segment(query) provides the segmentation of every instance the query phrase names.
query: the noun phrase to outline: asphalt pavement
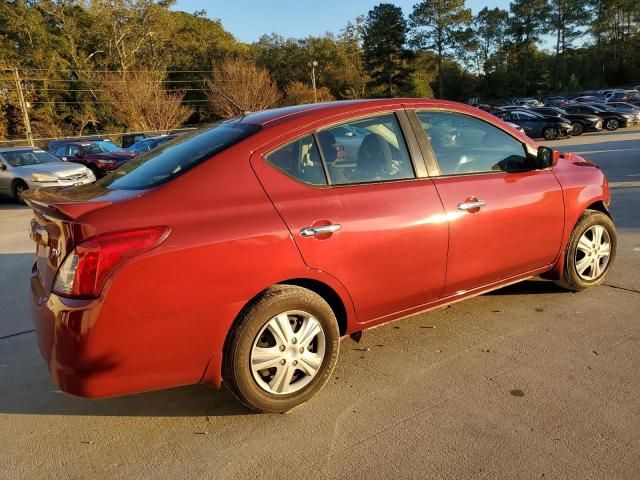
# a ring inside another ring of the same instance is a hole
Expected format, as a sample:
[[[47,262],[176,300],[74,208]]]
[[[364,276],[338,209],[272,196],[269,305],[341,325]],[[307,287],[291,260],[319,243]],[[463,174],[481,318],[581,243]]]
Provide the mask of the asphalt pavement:
[[[0,202],[0,479],[80,479],[269,478],[536,479],[640,479],[640,188],[632,187],[640,178],[640,131],[623,130],[552,142],[556,149],[578,151],[599,163],[614,183],[612,211],[619,233],[618,259],[603,286],[577,294],[564,292],[549,282],[533,279],[445,308],[415,316],[365,332],[360,345],[344,338],[338,365],[330,382],[315,399],[286,415],[256,415],[242,408],[227,391],[195,386],[104,400],[83,400],[70,397],[54,389],[38,351],[30,320],[27,280],[34,248],[27,235],[30,210],[8,202]]]

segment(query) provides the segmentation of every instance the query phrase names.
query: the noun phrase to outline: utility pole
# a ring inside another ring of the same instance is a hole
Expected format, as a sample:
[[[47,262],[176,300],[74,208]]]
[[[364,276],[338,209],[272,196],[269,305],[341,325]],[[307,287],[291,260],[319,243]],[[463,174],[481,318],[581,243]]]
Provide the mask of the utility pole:
[[[315,69],[318,65],[318,62],[314,60],[309,64],[312,68],[312,84],[314,96],[314,103],[317,103],[317,95],[316,84]]]
[[[20,78],[19,73],[17,68],[13,68],[15,82],[18,93],[20,106],[23,114],[23,122],[25,127],[27,139],[30,146],[34,146],[34,143],[31,128],[30,121],[27,104],[24,97]]]

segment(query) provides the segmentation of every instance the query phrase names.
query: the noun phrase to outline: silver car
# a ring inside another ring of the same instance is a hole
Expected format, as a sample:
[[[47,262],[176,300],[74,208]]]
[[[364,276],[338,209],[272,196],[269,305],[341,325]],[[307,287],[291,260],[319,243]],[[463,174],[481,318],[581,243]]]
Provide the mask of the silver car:
[[[0,148],[0,195],[10,197],[22,201],[22,193],[26,190],[32,188],[58,186],[72,186],[90,183],[96,180],[92,172],[85,166],[75,163],[61,161],[56,157],[40,149],[31,147],[10,147],[8,148]]]

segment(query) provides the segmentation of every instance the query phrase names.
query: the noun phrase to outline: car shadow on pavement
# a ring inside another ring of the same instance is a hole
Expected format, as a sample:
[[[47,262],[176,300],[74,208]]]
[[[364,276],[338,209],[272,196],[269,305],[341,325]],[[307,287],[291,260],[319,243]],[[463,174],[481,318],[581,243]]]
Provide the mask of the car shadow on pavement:
[[[487,293],[485,295],[493,296],[498,295],[528,295],[551,294],[568,294],[567,290],[558,286],[552,281],[536,278],[515,283]]]
[[[224,388],[219,390],[205,385],[195,385],[104,399],[85,399],[67,395],[56,388],[50,379],[47,368],[38,351],[34,332],[28,332],[13,337],[0,339],[0,384],[2,388],[0,395],[0,414],[108,416],[149,416],[168,417],[185,416],[192,417],[203,416],[207,417],[247,415],[253,413],[234,398],[229,391]]]

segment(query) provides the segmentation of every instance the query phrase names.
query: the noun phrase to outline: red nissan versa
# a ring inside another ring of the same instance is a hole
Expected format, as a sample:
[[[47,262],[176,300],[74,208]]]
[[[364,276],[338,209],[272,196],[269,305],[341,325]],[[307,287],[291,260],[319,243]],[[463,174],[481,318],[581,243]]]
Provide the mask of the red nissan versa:
[[[498,119],[478,109],[454,103],[428,100],[397,99],[325,103],[265,111],[223,122],[176,139],[142,155],[90,186],[29,191],[24,196],[35,212],[30,232],[38,247],[32,273],[33,311],[41,351],[57,384],[65,392],[84,397],[102,397],[202,382],[219,386],[224,382],[249,408],[266,412],[284,412],[310,399],[324,386],[337,361],[340,337],[419,312],[471,297],[540,274],[575,292],[601,283],[616,255],[616,231],[607,210],[611,195],[603,172],[589,160],[543,148]]]

